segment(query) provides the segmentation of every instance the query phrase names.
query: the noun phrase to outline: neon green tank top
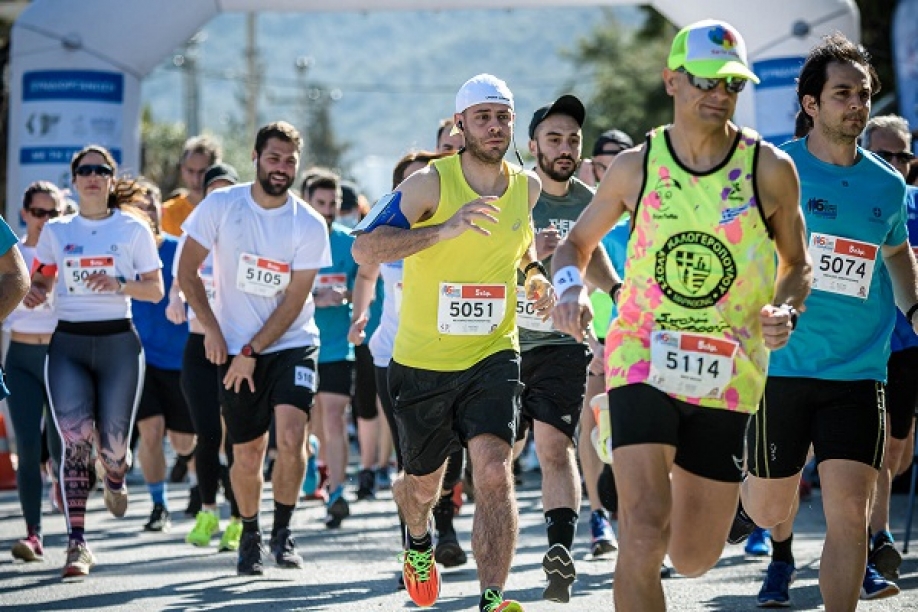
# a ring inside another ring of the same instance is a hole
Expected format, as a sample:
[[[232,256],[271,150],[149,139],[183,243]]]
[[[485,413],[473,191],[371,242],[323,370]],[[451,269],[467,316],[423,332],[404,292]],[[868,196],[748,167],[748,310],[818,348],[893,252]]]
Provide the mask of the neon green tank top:
[[[628,245],[624,284],[619,305],[619,315],[612,323],[606,338],[607,389],[644,382],[682,401],[702,406],[752,413],[757,409],[765,386],[769,352],[764,346],[758,311],[773,300],[776,271],[775,249],[756,195],[754,179],[760,136],[749,128],[741,130],[724,162],[702,175],[685,168],[674,155],[665,127],[651,131],[646,144],[645,177],[635,216],[635,225]]]
[[[494,203],[499,209],[497,224],[482,224],[490,233],[489,237],[470,230],[456,238],[441,242],[404,260],[403,295],[399,327],[395,339],[393,359],[406,366],[437,371],[458,371],[467,369],[487,357],[502,350],[519,350],[516,316],[516,273],[520,260],[533,239],[528,193],[528,175],[519,167],[503,162],[509,181],[508,190]],[[466,182],[461,166],[461,155],[454,155],[431,162],[440,176],[440,200],[435,214],[429,219],[416,223],[413,227],[437,225],[446,221],[462,206],[479,197]]]

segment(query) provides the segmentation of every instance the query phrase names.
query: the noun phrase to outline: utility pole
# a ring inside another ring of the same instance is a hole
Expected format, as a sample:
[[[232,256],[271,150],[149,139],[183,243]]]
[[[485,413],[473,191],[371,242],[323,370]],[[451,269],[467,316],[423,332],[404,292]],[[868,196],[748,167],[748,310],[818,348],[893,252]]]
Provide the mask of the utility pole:
[[[258,98],[260,94],[261,79],[257,43],[257,15],[253,12],[246,14],[246,45],[245,54],[247,67],[246,72],[246,128],[249,136],[254,136],[258,127]]]
[[[183,72],[184,92],[185,103],[184,108],[186,135],[190,137],[201,133],[200,110],[200,77],[198,61],[200,50],[199,46],[206,38],[206,33],[198,32],[186,43],[180,64]]]

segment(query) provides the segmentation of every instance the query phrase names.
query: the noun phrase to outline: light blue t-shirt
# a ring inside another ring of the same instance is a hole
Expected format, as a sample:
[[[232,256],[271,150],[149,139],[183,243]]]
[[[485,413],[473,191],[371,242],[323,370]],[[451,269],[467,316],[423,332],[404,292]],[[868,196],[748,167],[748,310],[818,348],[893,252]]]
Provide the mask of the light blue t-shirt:
[[[891,350],[895,352],[911,348],[918,347],[918,336],[914,332],[912,326],[901,311],[897,309],[895,326],[891,338]],[[918,252],[918,187],[912,186],[907,186],[906,199],[907,224],[910,245]]]
[[[6,222],[0,217],[0,255],[6,254],[12,246],[18,243],[18,238]]]
[[[166,314],[169,298],[167,289],[165,296],[158,302],[154,303],[138,300],[130,300],[134,324],[141,341],[147,363],[152,366],[163,370],[178,371],[182,369],[184,347],[188,338],[189,330],[187,322],[177,325],[167,319]],[[162,273],[165,288],[171,287],[173,280],[172,272],[179,240],[165,233],[158,249],[160,258],[163,263]]]
[[[332,307],[316,307],[315,312],[315,320],[320,332],[319,363],[328,363],[340,361],[354,361],[354,346],[348,342],[347,335],[350,327],[352,304],[349,302],[343,305]],[[317,289],[327,284],[344,285],[348,291],[353,291],[357,270],[357,265],[353,258],[351,251],[354,240],[346,227],[333,222],[329,236],[333,265],[319,269],[313,289]]]
[[[907,240],[904,181],[900,174],[882,159],[859,148],[857,162],[851,166],[838,166],[818,160],[807,149],[808,139],[800,139],[780,145],[795,161],[801,183],[801,204],[806,221],[808,246],[813,261],[814,285],[798,324],[787,346],[772,353],[768,375],[848,381],[863,380],[885,381],[895,309],[892,284],[879,247],[900,245]],[[869,264],[850,249],[868,254],[872,249],[863,245],[852,245],[844,240],[874,245],[873,274],[869,274]],[[856,294],[861,283],[867,298],[837,293],[846,288]]]

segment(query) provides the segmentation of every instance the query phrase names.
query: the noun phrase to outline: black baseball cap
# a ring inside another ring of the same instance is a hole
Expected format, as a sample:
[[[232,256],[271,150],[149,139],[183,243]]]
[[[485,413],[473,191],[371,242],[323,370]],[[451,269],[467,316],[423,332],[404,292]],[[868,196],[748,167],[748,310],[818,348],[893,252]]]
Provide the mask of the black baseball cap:
[[[614,152],[610,151],[606,153],[605,149],[606,145],[611,144],[617,145],[620,149],[613,151],[616,153],[623,149],[633,148],[633,142],[630,136],[622,131],[617,129],[613,129],[602,133],[597,139],[593,147],[592,156],[602,155]]]
[[[569,94],[560,97],[552,103],[542,107],[535,111],[531,120],[529,127],[529,135],[530,139],[534,139],[534,134],[537,126],[549,116],[553,114],[563,114],[572,117],[581,128],[585,119],[586,111],[584,106],[578,98]]]
[[[203,187],[205,191],[210,184],[217,180],[227,180],[234,184],[239,182],[238,174],[233,166],[223,163],[218,163],[209,167],[205,172],[203,183]]]

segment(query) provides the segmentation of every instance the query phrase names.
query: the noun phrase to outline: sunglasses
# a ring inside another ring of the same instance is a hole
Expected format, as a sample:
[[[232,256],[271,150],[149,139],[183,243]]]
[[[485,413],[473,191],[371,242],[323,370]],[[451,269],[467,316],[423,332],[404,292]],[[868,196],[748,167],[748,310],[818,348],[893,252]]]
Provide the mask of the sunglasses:
[[[698,77],[690,73],[683,67],[679,67],[675,71],[685,74],[690,84],[696,88],[703,91],[709,91],[713,90],[723,81],[726,91],[730,93],[739,93],[746,87],[747,79],[737,77],[715,78]]]
[[[907,164],[916,158],[914,154],[908,151],[897,152],[893,152],[885,150],[878,150],[873,152],[891,164],[895,160],[903,164]]]
[[[29,213],[35,217],[40,219],[45,218],[55,218],[59,216],[60,212],[55,209],[47,209],[31,207],[25,208]]]
[[[87,164],[78,166],[75,171],[75,176],[87,177],[93,175],[104,177],[109,177],[113,176],[114,171],[112,167],[106,164]]]

